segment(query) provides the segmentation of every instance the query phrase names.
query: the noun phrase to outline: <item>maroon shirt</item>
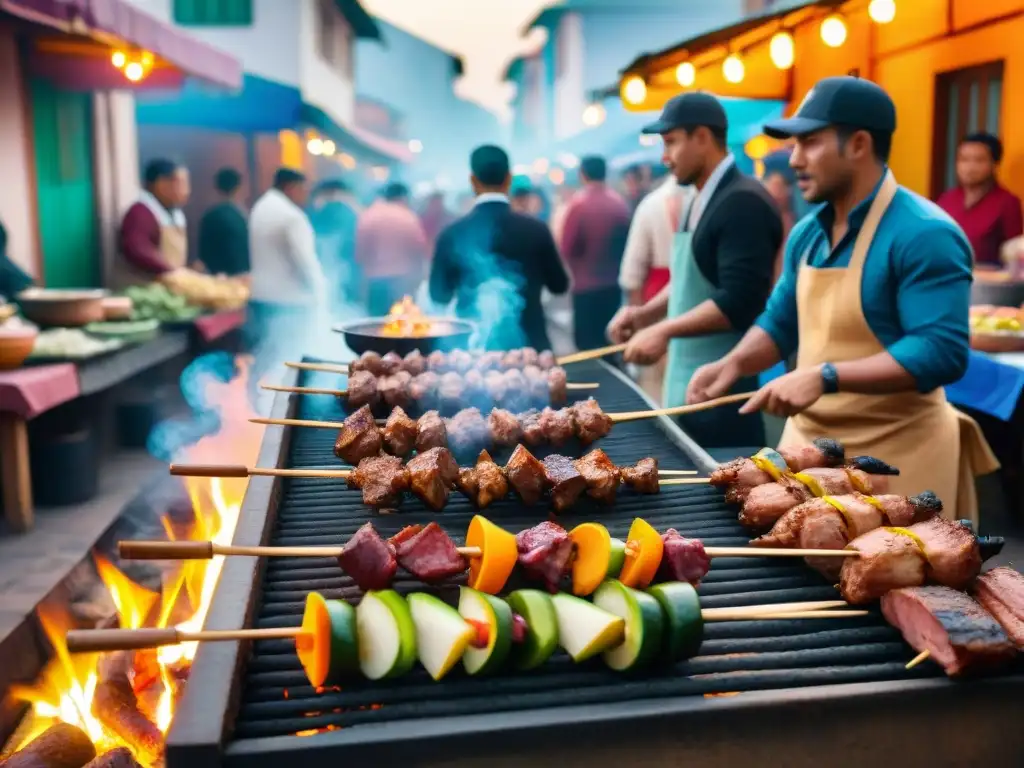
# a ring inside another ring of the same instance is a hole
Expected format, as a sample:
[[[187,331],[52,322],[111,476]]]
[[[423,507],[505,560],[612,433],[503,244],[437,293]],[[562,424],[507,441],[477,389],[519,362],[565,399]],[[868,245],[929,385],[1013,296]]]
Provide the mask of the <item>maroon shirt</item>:
[[[966,234],[974,251],[975,263],[996,266],[1001,266],[1000,248],[1006,241],[1024,234],[1021,199],[997,184],[973,205],[967,208],[963,189],[958,187],[948,190],[939,197],[938,205],[956,221]]]
[[[562,254],[572,275],[574,294],[617,286],[619,271],[630,221],[629,207],[620,195],[602,185],[592,185],[580,191],[570,202],[564,220],[561,247]]]
[[[134,267],[150,274],[159,275],[171,269],[164,259],[161,250],[161,228],[156,216],[143,202],[136,202],[128,210],[123,218],[119,234],[120,251],[125,260]]]

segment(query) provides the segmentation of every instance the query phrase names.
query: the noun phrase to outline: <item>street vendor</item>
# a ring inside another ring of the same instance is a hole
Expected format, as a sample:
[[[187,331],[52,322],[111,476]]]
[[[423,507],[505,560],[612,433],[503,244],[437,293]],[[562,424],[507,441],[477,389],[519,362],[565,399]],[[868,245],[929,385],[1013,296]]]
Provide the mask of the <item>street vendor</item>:
[[[156,159],[147,164],[144,173],[144,190],[137,201],[125,213],[119,233],[119,252],[113,275],[114,288],[121,288],[134,284],[147,284],[159,279],[165,273],[186,267],[187,261],[187,237],[185,216],[182,210],[190,195],[189,172],[184,166],[167,159]]]
[[[673,240],[668,284],[643,306],[623,306],[607,328],[613,342],[629,341],[624,360],[639,365],[653,365],[668,354],[662,401],[667,408],[684,404],[689,380],[698,367],[723,357],[739,340],[764,307],[772,288],[774,263],[783,239],[780,213],[759,181],[740,172],[727,148],[728,121],[724,106],[711,94],[695,92],[677,96],[667,103],[659,120],[643,129],[646,134],[660,134],[664,143],[664,161],[680,184],[694,186],[696,194],[682,198],[679,225]],[[705,447],[749,446],[764,444],[764,424],[760,413],[740,414],[734,409],[711,409],[681,417],[681,425],[688,435]],[[738,392],[756,388],[757,378],[729,382]]]
[[[794,116],[765,126],[767,135],[796,140],[791,160],[803,198],[818,205],[796,225],[787,240],[782,275],[764,313],[730,353],[698,370],[688,385],[687,402],[699,403],[723,395],[737,379],[758,374],[796,353],[796,369],[765,385],[741,410],[750,414],[762,410],[788,419],[781,446],[826,436],[842,440],[848,455],[872,455],[900,468],[892,483],[893,494],[933,490],[943,501],[947,517],[977,519],[973,477],[999,468],[976,423],[947,403],[943,387],[962,378],[968,364],[972,253],[962,230],[934,204],[898,184],[887,164],[896,121],[895,106],[887,93],[874,83],[849,76],[821,80],[808,94]]]

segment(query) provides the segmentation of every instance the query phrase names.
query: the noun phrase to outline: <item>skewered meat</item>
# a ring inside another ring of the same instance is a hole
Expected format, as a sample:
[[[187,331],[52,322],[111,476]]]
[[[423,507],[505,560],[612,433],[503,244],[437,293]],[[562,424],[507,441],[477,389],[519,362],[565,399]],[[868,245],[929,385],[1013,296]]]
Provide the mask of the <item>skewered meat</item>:
[[[451,371],[464,372],[473,369],[483,372],[491,370],[504,370],[511,367],[520,368],[527,366],[535,366],[545,370],[555,367],[558,363],[552,351],[548,350],[540,352],[529,347],[507,352],[494,351],[470,352],[464,350],[456,350],[450,353],[435,351],[425,358],[417,349],[400,358],[392,351],[383,356],[373,351],[365,352],[349,364],[349,372],[366,371],[375,376],[391,375],[401,370],[415,376],[427,370],[443,373]]]
[[[700,539],[690,539],[683,536],[674,529],[668,529],[661,537],[664,544],[664,554],[659,569],[664,580],[687,582],[697,587],[711,568],[711,561]]]
[[[464,374],[471,369],[474,363],[474,356],[465,350],[454,350],[448,354],[448,366],[450,370],[460,374]]]
[[[552,506],[556,512],[562,512],[572,507],[587,488],[587,481],[576,468],[572,459],[564,456],[550,455],[543,460],[546,482],[550,489],[551,501]]]
[[[437,411],[431,410],[423,414],[417,421],[417,434],[415,447],[418,452],[424,452],[434,448],[446,448],[448,443],[447,428],[445,423]]]
[[[491,350],[481,353],[476,359],[474,366],[475,369],[484,373],[500,370],[503,357],[503,352]]]
[[[613,424],[612,419],[603,412],[596,400],[591,398],[574,403],[570,409],[574,426],[574,430],[582,445],[586,446],[607,435],[611,430]]]
[[[375,375],[365,370],[349,373],[347,385],[347,402],[349,407],[357,409],[364,406],[375,407],[379,401],[378,379]]]
[[[541,582],[553,593],[558,591],[560,583],[569,570],[573,553],[573,543],[565,529],[554,523],[546,521],[520,532],[516,536],[519,563],[528,577]]]
[[[859,551],[861,556],[845,558],[840,573],[840,592],[849,603],[860,604],[871,602],[893,589],[925,585],[929,580],[954,588],[964,588],[980,572],[981,558],[977,539],[968,527],[959,522],[950,522],[938,517],[903,528],[878,528],[853,540],[847,548]]]
[[[777,453],[790,471],[799,472],[812,468],[840,466],[845,460],[845,450],[839,441],[826,438],[817,438],[807,445],[793,446],[779,449]],[[758,466],[759,460],[751,457],[742,457],[723,464],[710,474],[711,485],[722,488],[732,485],[733,497],[737,502],[742,502],[751,488],[774,481],[773,475]]]
[[[439,350],[435,350],[428,355],[427,360],[427,370],[441,373],[449,371],[448,362],[448,356],[443,352]]]
[[[643,458],[632,467],[623,467],[620,471],[621,478],[624,483],[640,493],[649,494],[659,493],[660,489],[657,458]]]
[[[456,484],[460,491],[469,498],[476,507],[483,509],[506,496],[509,490],[509,486],[504,474],[501,469],[493,460],[488,452],[484,450],[480,454],[474,467],[461,468]]]
[[[396,374],[403,369],[403,358],[393,351],[390,351],[381,357],[380,366],[380,373],[377,375],[390,376]]]
[[[393,408],[401,408],[410,407],[411,401],[408,392],[408,386],[412,378],[411,373],[400,371],[394,374],[378,380],[378,392],[380,400],[387,406]]]
[[[348,365],[348,369],[350,374],[358,372],[367,372],[375,377],[383,373],[382,359],[379,353],[372,351],[367,351],[354,361]]]
[[[526,447],[521,444],[516,447],[505,468],[505,473],[509,483],[525,504],[530,505],[536,504],[541,500],[545,487],[545,469],[543,464],[528,451]]]
[[[488,416],[488,426],[491,442],[497,447],[505,447],[517,444],[523,436],[522,428],[518,418],[510,412],[496,407]]]
[[[934,493],[927,491],[917,496],[911,497],[888,495],[871,497],[856,493],[834,497],[812,499],[789,510],[775,524],[770,532],[752,541],[753,547],[824,549],[842,549],[855,538],[883,526],[905,527],[931,518],[941,513],[943,504]],[[830,579],[837,579],[843,562],[837,558],[806,558],[807,564]]]
[[[537,426],[551,446],[561,447],[574,437],[574,425],[570,409],[564,408],[557,411],[547,407],[542,410],[537,419]]]
[[[397,569],[397,561],[394,547],[378,535],[372,523],[366,522],[347,542],[338,558],[339,565],[354,580],[358,587],[364,591],[384,589],[390,587]]]
[[[388,452],[396,456],[404,458],[411,454],[415,447],[418,433],[417,422],[410,417],[401,407],[396,407],[388,418],[383,431],[384,444]]]
[[[1019,649],[1024,650],[1024,575],[1010,567],[997,567],[983,574],[976,579],[972,590],[976,599],[999,623]]]
[[[375,456],[382,450],[383,442],[381,432],[377,427],[374,417],[368,405],[364,405],[345,419],[337,437],[334,448],[335,455],[344,461],[351,464],[356,465],[365,458]]]
[[[509,369],[503,374],[506,391],[505,399],[501,403],[513,411],[520,411],[528,408],[531,401],[529,383],[522,371],[518,369]]]
[[[490,398],[486,388],[486,383],[483,374],[475,369],[471,369],[463,375],[464,389],[463,397],[465,403],[474,404],[480,404],[485,407],[490,403]]]
[[[1015,647],[1000,624],[966,593],[944,586],[919,586],[892,590],[881,598],[882,611],[887,620],[902,633],[907,642],[917,651],[929,651],[931,660],[941,665],[949,676],[956,676],[968,672],[992,668],[1007,662],[1015,655]]]
[[[555,403],[562,403],[567,401],[567,375],[565,369],[560,367],[555,367],[548,370],[547,380],[551,401]]]
[[[490,370],[485,374],[484,381],[489,395],[493,403],[507,403],[507,379],[501,371],[497,370]]]
[[[426,359],[419,350],[413,350],[403,357],[402,369],[415,377],[427,370],[427,363]]]
[[[406,466],[409,478],[409,487],[427,506],[436,511],[441,511],[447,503],[449,492],[459,474],[459,467],[447,448],[433,448],[414,457]]]
[[[538,355],[537,365],[541,368],[545,370],[555,367],[557,365],[557,361],[553,352],[549,350],[543,350]]]
[[[364,504],[376,508],[389,508],[399,506],[404,492],[410,488],[410,476],[400,457],[382,454],[361,460],[355,470],[348,476],[347,483],[349,487],[362,490]]]
[[[502,367],[506,370],[515,369],[519,369],[523,367],[525,363],[525,357],[522,349],[513,349],[505,353],[502,363]]]
[[[464,398],[466,387],[464,379],[459,373],[454,372],[450,372],[442,375],[439,382],[438,389],[438,397],[442,409],[457,409],[462,402]]]
[[[524,412],[520,417],[523,442],[531,446],[538,446],[543,444],[545,435],[542,427],[540,423],[540,412],[535,409]]]
[[[575,467],[585,479],[587,484],[587,495],[603,504],[612,504],[615,499],[620,481],[620,471],[603,450],[595,449],[576,461]]]
[[[446,427],[448,443],[453,451],[462,452],[488,444],[489,431],[488,422],[477,408],[462,409],[453,417],[446,421]]]
[[[421,407],[428,410],[437,404],[437,397],[440,378],[438,374],[432,371],[428,371],[415,376],[409,384],[409,393],[411,400],[415,402]]]
[[[554,399],[551,395],[551,389],[548,380],[548,376],[536,366],[532,365],[527,365],[522,369],[522,373],[528,384],[529,392],[531,401],[538,402],[543,402],[550,399],[555,402],[563,402]]]
[[[397,562],[405,570],[425,583],[434,583],[462,573],[467,569],[468,565],[452,540],[436,522],[432,522],[424,527],[416,526],[408,527],[392,538],[391,543],[395,549]]]

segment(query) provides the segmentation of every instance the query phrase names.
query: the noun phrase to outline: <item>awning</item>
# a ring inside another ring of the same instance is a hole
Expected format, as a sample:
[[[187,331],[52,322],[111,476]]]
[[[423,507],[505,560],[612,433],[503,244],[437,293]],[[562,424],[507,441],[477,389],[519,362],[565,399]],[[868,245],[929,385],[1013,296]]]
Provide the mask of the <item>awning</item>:
[[[341,126],[323,110],[315,105],[304,103],[301,110],[301,122],[305,125],[312,127],[326,137],[334,141],[339,148],[346,148],[369,155],[371,161],[387,164],[395,162],[408,163],[415,157],[404,142],[380,136],[372,132],[354,125]]]
[[[242,82],[242,66],[240,61],[225,53],[140,10],[127,0],[0,0],[0,9],[18,17],[68,33],[96,38],[112,44],[123,43],[151,52],[160,59],[188,74],[227,88],[238,88]]]

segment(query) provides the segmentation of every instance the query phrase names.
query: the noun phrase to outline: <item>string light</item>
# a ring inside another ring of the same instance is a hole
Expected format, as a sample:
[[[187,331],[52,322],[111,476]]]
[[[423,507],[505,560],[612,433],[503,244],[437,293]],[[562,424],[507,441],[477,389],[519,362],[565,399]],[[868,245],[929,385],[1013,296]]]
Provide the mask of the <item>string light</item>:
[[[868,9],[869,17],[875,22],[881,24],[886,24],[891,22],[895,18],[896,10],[895,0],[871,0]]]
[[[689,87],[694,84],[696,77],[696,71],[695,66],[689,61],[680,63],[676,70],[676,79],[679,85],[683,87]]]
[[[781,70],[788,70],[793,66],[795,57],[795,46],[793,36],[787,32],[780,32],[771,37],[769,48],[770,57],[774,65]]]
[[[334,155],[336,150],[336,144],[331,140],[327,139],[322,141],[322,154],[327,157],[330,157]]]
[[[144,77],[145,73],[143,66],[140,62],[133,61],[126,64],[124,68],[124,74],[127,79],[132,82],[139,82]]]
[[[643,79],[638,76],[631,76],[624,82],[622,90],[623,99],[630,104],[637,105],[641,103],[646,99],[647,93],[647,87]]]
[[[594,127],[602,124],[606,117],[606,112],[603,105],[595,103],[587,106],[583,111],[582,116],[583,124],[589,127]]]
[[[324,142],[319,138],[310,138],[307,144],[307,149],[311,155],[320,155],[324,153]]]
[[[128,61],[125,52],[118,50],[113,53],[111,59],[112,65],[118,69],[123,69]]]
[[[745,74],[745,67],[739,56],[735,54],[732,54],[723,61],[722,69],[722,73],[725,80],[730,83],[737,84],[743,81]]]
[[[824,19],[820,28],[820,35],[823,42],[829,47],[838,48],[846,41],[848,32],[847,27],[842,17],[837,14],[833,14]]]

